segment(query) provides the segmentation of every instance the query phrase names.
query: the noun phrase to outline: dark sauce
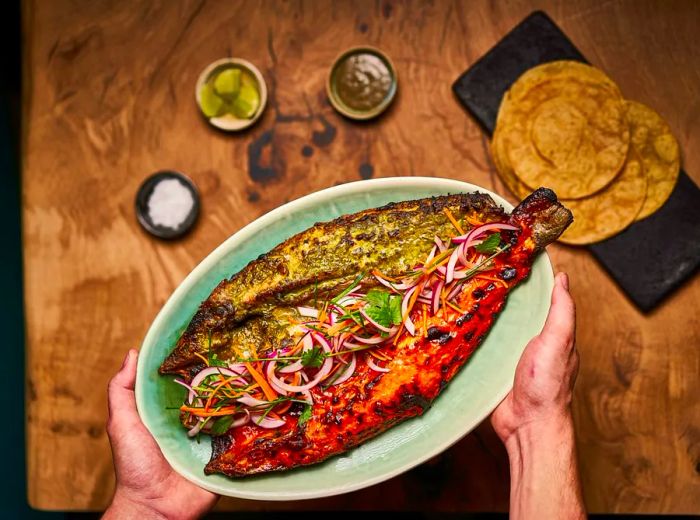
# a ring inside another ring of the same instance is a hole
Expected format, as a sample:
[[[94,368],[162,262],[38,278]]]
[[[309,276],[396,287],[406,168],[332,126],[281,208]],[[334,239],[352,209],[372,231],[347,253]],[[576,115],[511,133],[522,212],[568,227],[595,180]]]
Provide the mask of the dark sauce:
[[[391,89],[393,81],[393,74],[383,59],[376,55],[369,52],[358,52],[347,56],[338,63],[334,76],[335,87],[339,98],[347,107],[357,111],[368,111],[380,105],[388,95]]]

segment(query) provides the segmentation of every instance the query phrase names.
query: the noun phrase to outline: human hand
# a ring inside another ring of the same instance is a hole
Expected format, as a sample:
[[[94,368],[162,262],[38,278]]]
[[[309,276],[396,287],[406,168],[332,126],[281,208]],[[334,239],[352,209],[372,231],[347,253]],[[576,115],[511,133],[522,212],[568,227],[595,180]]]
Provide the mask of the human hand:
[[[504,443],[516,432],[523,429],[548,425],[558,425],[572,422],[570,408],[573,387],[577,372],[579,359],[575,347],[575,308],[574,303],[568,291],[569,282],[566,273],[559,273],[556,277],[548,316],[541,333],[530,341],[526,347],[517,366],[513,389],[493,413],[491,419],[494,429]]]
[[[215,506],[218,496],[193,484],[175,472],[164,458],[156,442],[141,421],[136,408],[134,390],[138,352],[132,349],[128,352],[120,371],[111,379],[108,389],[109,415],[107,430],[112,450],[117,483],[113,499],[103,518],[157,518],[180,519],[198,518]]]

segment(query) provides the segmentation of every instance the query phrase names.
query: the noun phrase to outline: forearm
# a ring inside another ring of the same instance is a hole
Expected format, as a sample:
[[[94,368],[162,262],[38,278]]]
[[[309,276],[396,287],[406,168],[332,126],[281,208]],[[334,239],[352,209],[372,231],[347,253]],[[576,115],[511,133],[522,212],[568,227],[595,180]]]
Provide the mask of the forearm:
[[[518,429],[506,440],[506,448],[509,454],[511,478],[510,517],[513,520],[528,520],[541,518],[575,520],[586,518],[579,477],[574,434],[573,421],[569,415],[556,420],[530,424]]]

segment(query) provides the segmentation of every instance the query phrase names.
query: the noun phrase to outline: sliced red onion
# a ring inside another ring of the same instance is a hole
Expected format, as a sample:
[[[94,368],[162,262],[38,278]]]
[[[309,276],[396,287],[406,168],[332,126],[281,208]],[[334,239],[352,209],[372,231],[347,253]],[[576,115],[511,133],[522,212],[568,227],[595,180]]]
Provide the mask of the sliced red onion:
[[[263,428],[270,429],[274,429],[282,426],[286,424],[285,420],[279,419],[275,419],[268,417],[264,417],[260,414],[251,414],[250,419],[253,423]]]
[[[268,382],[273,389],[280,394],[284,396],[288,396],[288,392],[282,388],[277,386],[274,382],[270,381],[268,381]]]
[[[393,290],[401,291],[409,289],[415,285],[417,281],[411,281],[407,282],[403,281],[398,283],[391,282],[375,274],[374,277],[383,285]]]
[[[269,381],[275,383],[276,385],[289,392],[296,393],[303,392],[304,390],[308,390],[314,387],[328,375],[332,368],[333,362],[332,358],[328,357],[323,364],[313,379],[303,385],[293,385],[285,383],[274,374],[274,361],[272,365],[272,370],[268,372],[269,378],[268,376]],[[305,374],[302,371],[302,376]]]
[[[312,395],[309,390],[305,390],[300,393],[305,397],[305,401],[309,404],[313,404],[313,399]]]
[[[460,258],[460,254],[461,246],[457,246],[452,253],[448,262],[445,274],[445,279],[446,283],[451,282],[454,278],[454,273],[457,262]]]
[[[190,385],[179,379],[174,379],[174,382],[179,384],[184,387],[188,390],[188,395],[187,404],[191,404],[194,399],[196,395],[196,393]]]
[[[443,253],[447,248],[439,237],[436,235],[434,238],[435,243],[437,246],[440,253]]]
[[[402,316],[405,316],[404,323],[405,328],[411,335],[415,335],[415,327],[409,315],[408,308],[408,304],[412,294],[419,288],[416,286],[410,290],[405,293],[402,302],[401,308]]]
[[[312,335],[312,336],[315,341],[320,344],[323,349],[327,352],[331,352],[331,346],[328,342],[326,338],[322,335],[316,332],[315,331]]]
[[[244,414],[245,414],[244,417],[239,418],[234,420],[231,425],[230,428],[241,426],[248,423],[250,421],[251,415],[249,411],[247,410],[243,410]]]
[[[434,269],[442,275],[445,276],[447,271],[447,269],[443,264],[443,266],[439,266]]]
[[[425,262],[426,265],[430,263],[430,262],[435,256],[435,254],[437,250],[437,246],[433,246],[430,253],[426,259]]]
[[[345,342],[345,347],[349,349],[356,349],[360,348],[363,349],[367,348],[367,345],[366,344],[362,344],[349,342]]]
[[[455,270],[454,277],[455,280],[459,280],[468,277],[471,271],[471,268],[467,268],[465,269]]]
[[[241,403],[251,407],[262,406],[266,406],[270,404],[268,401],[260,400],[248,395],[246,395],[238,398],[235,400]]]
[[[383,326],[378,323],[371,318],[366,312],[364,308],[363,307],[360,311],[360,312],[367,321],[375,327],[381,331],[389,333],[391,329]],[[411,290],[408,291],[411,292]]]
[[[247,369],[243,363],[229,363],[228,368],[234,372],[235,372],[240,375],[244,374],[248,370]]]
[[[267,371],[268,380],[283,389],[289,392],[296,393],[313,388],[329,374],[332,368],[333,360],[331,357],[326,357],[321,367],[313,379],[303,385],[291,385],[286,383],[276,376],[274,370],[276,362],[272,361]],[[312,333],[313,337],[321,346],[326,353],[330,353],[331,349],[326,339],[321,335],[317,333]],[[304,377],[305,373],[302,371],[300,376]]]
[[[284,373],[285,374],[297,372],[303,368],[303,365],[301,360],[297,360],[297,361],[291,364],[280,369],[279,370],[280,373]]]
[[[318,310],[314,308],[304,306],[300,306],[296,308],[298,312],[302,317],[318,318],[319,314]]]
[[[231,377],[240,375],[236,372],[235,372],[229,368],[223,367],[208,367],[199,372],[193,379],[191,383],[192,388],[195,388],[200,385],[205,378],[212,375],[219,374]]]
[[[460,290],[460,285],[455,285],[450,291],[447,296],[446,299],[450,301],[454,298],[453,297],[457,295]]]
[[[283,388],[277,385],[271,376],[274,374],[275,362],[270,362],[265,369],[266,376],[269,383],[273,388],[277,392],[285,396],[289,393]],[[299,362],[301,365],[301,360]]]
[[[481,235],[487,231],[495,229],[502,230],[511,230],[516,231],[521,229],[517,227],[509,224],[503,223],[490,223],[475,228],[471,230],[465,234],[454,238],[452,240],[453,243],[462,243],[468,240],[468,238],[475,238]]]
[[[440,298],[441,292],[445,284],[444,280],[439,280],[436,284],[433,289],[433,294],[432,298],[431,305],[432,314],[434,315],[438,312],[440,304]]]
[[[350,362],[344,369],[338,369],[344,372],[333,382],[333,386],[338,385],[344,382],[350,378],[354,374],[356,367],[356,356],[353,352]]]
[[[207,419],[205,418],[200,418],[195,426],[189,430],[188,430],[187,434],[189,437],[193,437],[197,435],[201,430]]]
[[[359,296],[359,294],[355,293],[351,293],[351,294],[344,297],[338,300],[338,304],[344,306],[351,305],[357,302],[357,298],[354,296]]]
[[[382,342],[386,339],[381,337],[382,336],[375,335],[369,338],[364,338],[355,334],[352,334],[353,338],[357,341],[361,343],[368,344],[377,344]]]
[[[375,364],[373,360],[371,355],[367,355],[366,358],[366,362],[369,367],[370,368],[375,371],[385,373],[391,371],[387,368],[381,367]]]

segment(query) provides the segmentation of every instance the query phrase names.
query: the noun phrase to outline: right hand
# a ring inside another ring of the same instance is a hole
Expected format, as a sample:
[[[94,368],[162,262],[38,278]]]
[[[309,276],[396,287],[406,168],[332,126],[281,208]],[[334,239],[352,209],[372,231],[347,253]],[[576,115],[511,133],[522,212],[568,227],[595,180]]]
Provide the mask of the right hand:
[[[495,410],[491,418],[494,429],[504,443],[515,433],[521,429],[546,423],[571,422],[570,407],[574,382],[577,374],[579,361],[578,354],[575,349],[575,306],[568,290],[568,276],[564,273],[559,273],[555,279],[551,305],[546,322],[541,333],[533,338],[526,347],[517,366],[513,389]]]

